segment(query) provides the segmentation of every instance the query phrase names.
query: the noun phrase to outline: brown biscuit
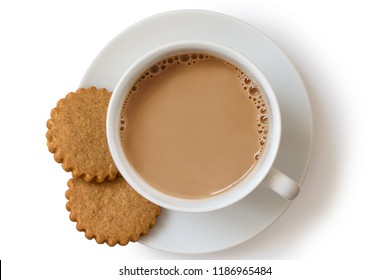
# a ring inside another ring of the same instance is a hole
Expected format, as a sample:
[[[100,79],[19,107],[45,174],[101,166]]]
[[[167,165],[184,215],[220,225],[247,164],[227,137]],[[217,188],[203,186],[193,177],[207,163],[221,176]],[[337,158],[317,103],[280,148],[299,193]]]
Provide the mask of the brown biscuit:
[[[105,242],[112,247],[117,244],[126,245],[130,241],[135,242],[143,235],[147,234],[149,230],[156,222],[156,218],[160,212],[160,207],[145,199],[130,187],[122,177],[119,177],[113,181],[100,183],[92,182],[89,183],[79,178],[73,178],[68,181],[69,188],[66,193],[66,198],[69,200],[66,206],[67,210],[70,211],[70,220],[77,222],[77,230],[85,232],[85,236],[89,239],[95,238],[96,242],[100,244]]]
[[[106,134],[106,117],[108,105],[111,95],[106,89],[97,89],[93,86],[86,89],[82,88],[70,93],[64,98],[58,101],[56,108],[51,111],[51,118],[47,122],[48,131],[46,135],[48,148],[50,152],[54,153],[54,158],[57,162],[62,163],[63,170],[72,171],[73,177],[82,177],[87,182],[93,181],[102,182],[106,180],[112,180],[117,177],[118,171],[112,159],[108,146]]]

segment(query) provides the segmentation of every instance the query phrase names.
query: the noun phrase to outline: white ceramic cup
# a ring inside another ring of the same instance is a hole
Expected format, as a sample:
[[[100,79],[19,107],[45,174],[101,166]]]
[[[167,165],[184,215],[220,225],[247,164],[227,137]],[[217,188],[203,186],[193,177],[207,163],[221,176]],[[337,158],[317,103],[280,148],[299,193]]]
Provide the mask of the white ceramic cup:
[[[214,43],[202,41],[180,41],[159,47],[147,53],[134,62],[121,78],[114,89],[109,105],[107,117],[107,135],[109,147],[114,161],[123,177],[136,191],[149,200],[167,209],[190,212],[205,212],[222,208],[241,200],[256,188],[266,186],[284,198],[290,200],[294,199],[299,192],[300,188],[298,184],[278,170],[272,167],[276,156],[278,152],[281,135],[281,118],[278,103],[273,90],[267,79],[257,66],[240,53],[226,46]],[[185,51],[201,51],[223,59],[237,66],[250,76],[263,90],[268,107],[268,115],[270,122],[267,144],[259,162],[254,167],[237,185],[224,192],[210,197],[197,199],[186,199],[169,195],[158,190],[146,182],[134,169],[128,161],[123,151],[120,136],[120,124],[122,107],[131,87],[143,72],[162,59],[174,54]]]

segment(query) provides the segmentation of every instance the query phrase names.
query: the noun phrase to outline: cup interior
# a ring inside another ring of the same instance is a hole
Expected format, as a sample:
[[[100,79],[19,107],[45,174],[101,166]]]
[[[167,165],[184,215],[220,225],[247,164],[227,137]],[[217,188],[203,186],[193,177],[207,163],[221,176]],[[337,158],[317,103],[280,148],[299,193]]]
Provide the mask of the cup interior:
[[[162,207],[173,210],[189,212],[204,212],[219,209],[235,203],[247,195],[259,185],[268,173],[271,168],[276,156],[279,146],[281,130],[281,121],[278,103],[272,88],[265,76],[258,67],[242,54],[234,50],[223,45],[209,42],[197,41],[183,41],[169,44],[159,47],[147,53],[134,62],[123,75],[114,89],[109,105],[107,117],[107,135],[109,147],[114,161],[118,168],[121,174],[132,187],[144,197]],[[256,163],[253,169],[235,186],[226,191],[216,195],[204,198],[194,199],[189,199],[171,196],[158,190],[149,184],[138,174],[127,160],[122,148],[120,136],[120,130],[121,110],[127,96],[131,87],[142,73],[156,62],[170,55],[182,52],[188,52],[190,51],[203,52],[225,60],[237,66],[244,71],[262,88],[269,111],[268,113],[270,121],[269,128],[269,138],[262,156],[262,160]]]

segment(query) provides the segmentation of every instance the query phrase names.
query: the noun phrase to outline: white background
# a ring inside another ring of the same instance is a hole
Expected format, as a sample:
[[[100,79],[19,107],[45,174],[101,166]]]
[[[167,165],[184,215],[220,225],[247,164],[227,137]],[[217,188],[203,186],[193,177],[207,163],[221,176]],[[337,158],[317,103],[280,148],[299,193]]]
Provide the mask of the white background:
[[[133,260],[192,259],[232,259],[293,260],[314,261],[317,268],[322,266],[327,270],[318,271],[319,275],[332,275],[330,263],[338,268],[338,273],[356,276],[363,275],[368,277],[389,275],[384,266],[390,247],[389,237],[390,185],[388,180],[390,102],[390,10],[384,1],[281,1],[250,0],[230,1],[196,0],[192,1],[114,1],[0,1],[0,119],[1,123],[0,168],[1,172],[0,193],[0,258],[3,263],[3,273],[10,279],[21,279],[30,276],[34,279],[65,278],[89,273],[99,280],[105,270],[108,276],[116,276],[116,265],[131,264]],[[286,213],[262,234],[239,246],[221,252],[203,255],[178,255],[153,250],[138,244],[112,248],[86,239],[69,219],[65,206],[66,182],[70,176],[53,159],[46,146],[46,120],[57,101],[67,93],[76,89],[90,63],[103,47],[116,35],[131,24],[153,14],[184,8],[208,9],[232,15],[253,25],[270,37],[290,58],[300,73],[308,90],[313,110],[315,134],[311,165],[301,193]],[[108,268],[94,264],[105,261],[112,265]]]

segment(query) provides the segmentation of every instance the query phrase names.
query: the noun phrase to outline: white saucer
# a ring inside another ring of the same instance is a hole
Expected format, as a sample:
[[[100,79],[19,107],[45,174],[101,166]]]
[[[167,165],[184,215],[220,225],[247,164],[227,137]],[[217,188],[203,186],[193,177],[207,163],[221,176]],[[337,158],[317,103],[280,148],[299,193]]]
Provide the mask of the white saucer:
[[[312,121],[310,105],[306,91],[297,71],[281,50],[263,34],[253,27],[241,21],[226,15],[208,11],[192,10],[184,10],[160,14],[146,19],[126,29],[111,41],[94,60],[81,82],[81,87],[95,86],[104,87],[112,91],[121,76],[138,57],[152,49],[166,43],[182,40],[205,40],[221,43],[240,51],[258,65],[267,77],[273,87],[278,99],[282,115],[282,136],[280,149],[274,166],[302,185],[308,166],[312,142]],[[185,213],[163,209],[157,225],[140,242],[147,246],[168,252],[185,253],[208,253],[228,248],[248,240],[261,232],[273,223],[288,207],[290,203],[267,189],[259,188],[241,201],[224,209],[206,213]]]

